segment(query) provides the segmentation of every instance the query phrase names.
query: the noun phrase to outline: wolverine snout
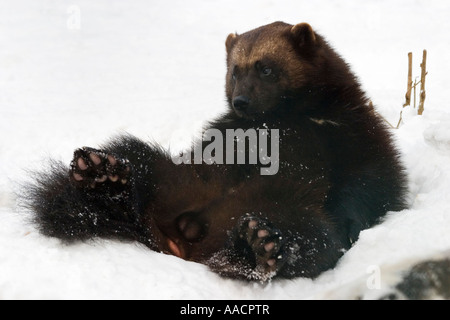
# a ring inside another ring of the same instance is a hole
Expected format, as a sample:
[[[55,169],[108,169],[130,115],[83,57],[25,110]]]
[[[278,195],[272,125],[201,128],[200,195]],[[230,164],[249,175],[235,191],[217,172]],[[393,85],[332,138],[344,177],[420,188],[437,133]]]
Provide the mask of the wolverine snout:
[[[236,110],[241,111],[245,111],[248,107],[250,103],[250,98],[246,96],[242,95],[235,97],[233,101],[233,106]]]

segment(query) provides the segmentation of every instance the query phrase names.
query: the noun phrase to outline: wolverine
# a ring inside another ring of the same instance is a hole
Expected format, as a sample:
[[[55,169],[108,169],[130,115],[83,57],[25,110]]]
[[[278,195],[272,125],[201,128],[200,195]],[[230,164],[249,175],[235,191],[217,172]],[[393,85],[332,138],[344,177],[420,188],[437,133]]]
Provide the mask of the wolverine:
[[[49,169],[36,175],[35,182],[27,187],[26,205],[32,210],[34,223],[44,235],[60,238],[66,243],[88,240],[97,237],[141,242],[152,250],[205,264],[220,275],[237,279],[267,281],[273,278],[317,277],[324,271],[334,267],[342,255],[358,238],[360,231],[378,224],[388,211],[400,211],[406,207],[407,180],[400,157],[388,130],[374,109],[349,66],[308,23],[291,24],[276,22],[241,34],[230,34],[225,41],[227,57],[226,89],[227,109],[225,114],[205,125],[205,130],[218,130],[224,138],[228,130],[277,130],[279,159],[276,174],[262,175],[259,170],[265,166],[262,160],[227,163],[224,159],[217,163],[172,162],[172,155],[157,144],[144,142],[130,135],[118,136],[99,148],[84,147],[75,150],[70,166],[54,161]],[[193,160],[195,148],[208,148],[206,143],[198,140],[189,151]],[[232,156],[239,157],[237,147]]]

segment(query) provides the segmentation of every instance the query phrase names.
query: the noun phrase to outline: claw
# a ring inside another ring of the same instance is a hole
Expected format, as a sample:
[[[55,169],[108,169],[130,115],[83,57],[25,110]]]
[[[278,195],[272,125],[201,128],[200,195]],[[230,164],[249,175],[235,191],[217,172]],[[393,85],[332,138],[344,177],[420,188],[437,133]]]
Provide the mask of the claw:
[[[117,164],[117,160],[113,157],[114,156],[108,155],[108,159],[109,163],[113,166]]]
[[[272,251],[275,247],[275,243],[271,242],[264,245],[264,247],[265,251],[268,252]]]
[[[103,183],[104,182],[109,178],[105,175],[104,175],[100,178],[95,178],[95,181],[99,183]]]
[[[73,178],[77,181],[82,181],[83,179],[83,178],[80,174],[76,173],[73,173]]]
[[[109,176],[109,179],[113,182],[117,182],[119,178],[119,176],[117,175],[113,175],[115,176]]]
[[[276,261],[275,259],[271,259],[267,260],[267,265],[269,265],[271,267],[275,265]]]
[[[269,235],[269,231],[265,230],[259,230],[258,233],[258,237],[261,238],[265,237]]]
[[[248,227],[252,229],[255,229],[257,227],[258,223],[256,220],[252,220],[248,223]]]

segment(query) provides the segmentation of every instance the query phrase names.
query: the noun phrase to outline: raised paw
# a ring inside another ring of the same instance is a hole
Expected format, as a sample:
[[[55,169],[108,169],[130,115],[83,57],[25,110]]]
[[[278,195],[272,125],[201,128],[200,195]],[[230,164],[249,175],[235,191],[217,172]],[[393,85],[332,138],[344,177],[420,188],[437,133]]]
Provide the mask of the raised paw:
[[[71,163],[69,172],[71,181],[78,187],[87,187],[93,189],[106,184],[112,184],[122,186],[126,186],[130,180],[131,167],[128,160],[91,148],[83,147],[74,151],[74,157]]]
[[[255,277],[260,277],[263,275],[274,274],[278,269],[278,264],[282,259],[281,248],[283,241],[283,237],[280,231],[274,228],[266,221],[255,216],[248,215],[240,219],[239,236],[240,240],[246,242],[251,250],[249,254],[254,256],[255,268]]]

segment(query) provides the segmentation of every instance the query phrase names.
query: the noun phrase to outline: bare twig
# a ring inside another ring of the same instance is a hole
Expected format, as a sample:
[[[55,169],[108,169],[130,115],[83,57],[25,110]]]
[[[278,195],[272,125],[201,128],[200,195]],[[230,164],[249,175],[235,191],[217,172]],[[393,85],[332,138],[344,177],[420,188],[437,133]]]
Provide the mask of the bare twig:
[[[414,81],[413,89],[414,91],[414,109],[416,109],[416,90],[417,86],[420,82],[421,81],[417,82],[417,77]]]
[[[426,97],[425,88],[425,78],[427,74],[426,67],[427,52],[425,49],[423,52],[423,58],[421,66],[421,79],[420,98],[418,112],[419,115],[422,115],[424,110],[424,102]]]
[[[372,101],[369,101],[369,106],[374,114],[378,115],[381,118],[392,128],[394,129],[398,129],[398,125],[397,127],[395,127],[384,117],[378,112],[375,109],[373,105]]]
[[[409,106],[411,101],[411,97],[412,81],[412,52],[409,52],[408,55],[408,70],[407,87],[407,91],[405,97],[406,98],[405,103],[403,106],[404,107]]]
[[[400,112],[399,120],[396,127],[393,128],[398,129],[399,129],[400,125],[402,121],[402,116],[403,110],[401,111]]]

